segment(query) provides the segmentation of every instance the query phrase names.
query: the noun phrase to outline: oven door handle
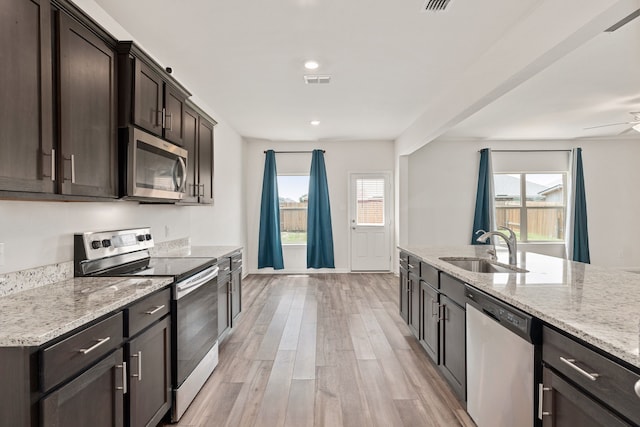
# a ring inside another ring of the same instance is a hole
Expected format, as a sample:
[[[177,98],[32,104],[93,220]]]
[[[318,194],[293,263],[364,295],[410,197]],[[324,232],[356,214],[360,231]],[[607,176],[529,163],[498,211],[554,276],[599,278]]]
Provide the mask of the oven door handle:
[[[207,269],[195,276],[189,279],[183,281],[176,284],[176,299],[178,300],[183,297],[209,282],[213,278],[217,277],[219,270],[219,266],[214,266]]]

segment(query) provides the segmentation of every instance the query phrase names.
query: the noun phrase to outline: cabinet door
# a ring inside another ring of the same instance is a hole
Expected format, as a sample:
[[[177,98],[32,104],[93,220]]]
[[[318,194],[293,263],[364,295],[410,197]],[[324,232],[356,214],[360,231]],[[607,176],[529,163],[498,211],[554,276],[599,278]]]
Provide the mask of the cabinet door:
[[[136,59],[134,73],[134,123],[152,133],[158,136],[162,136],[163,81],[161,77],[140,60]]]
[[[409,290],[408,294],[409,298],[409,326],[414,335],[419,339],[420,329],[420,306],[419,283],[419,277],[411,272],[409,274],[408,282]]]
[[[148,329],[128,344],[130,409],[130,426],[134,427],[158,424],[170,408],[171,403],[170,356],[170,317],[166,318]]]
[[[183,147],[188,151],[187,164],[186,193],[182,201],[186,203],[198,203],[198,190],[199,190],[197,177],[198,171],[197,135],[198,125],[198,114],[189,108],[186,108],[184,113],[183,132]]]
[[[44,398],[41,402],[41,426],[46,427],[52,426],[79,427],[106,427],[123,426],[123,394],[124,390],[123,377],[122,349],[119,349],[66,385]]]
[[[53,127],[51,35],[51,14],[49,1],[31,0],[3,0],[0,10],[0,49],[3,65],[0,69],[0,79],[2,86],[0,93],[0,190],[54,193],[55,187],[52,164],[56,161],[53,152]]]
[[[199,202],[205,204],[209,204],[213,203],[214,143],[214,135],[213,133],[214,125],[200,116],[198,131],[198,174],[199,196]]]
[[[218,336],[219,338],[227,331],[231,324],[230,321],[230,307],[229,305],[231,297],[230,292],[230,277],[229,273],[224,275],[218,276],[218,327],[219,331]]]
[[[462,402],[466,399],[466,334],[465,310],[448,297],[440,294],[441,302],[442,319],[440,323],[440,368],[443,374],[450,384],[454,392]]]
[[[542,407],[538,414],[542,416],[543,427],[572,427],[576,426],[587,427],[605,427],[629,426],[609,410],[590,398],[546,366],[543,370],[543,381],[542,402],[538,402]]]
[[[61,160],[59,164],[61,172],[63,194],[105,197],[117,197],[116,176],[116,133],[117,129],[116,116],[115,53],[113,49],[83,26],[63,13],[59,13],[60,111]]]
[[[424,281],[421,281],[421,302],[422,306],[421,337],[421,342],[427,353],[437,365],[438,364],[439,348],[439,316],[440,312],[439,297],[439,293]]]
[[[173,89],[171,85],[165,83],[164,88],[164,137],[168,140],[178,145],[183,145],[183,133],[184,129],[183,125],[185,106],[185,99],[179,92]]]
[[[399,311],[400,315],[406,323],[409,323],[409,297],[408,270],[401,265],[399,269]]]
[[[242,309],[242,269],[240,268],[232,271],[231,276],[231,327],[235,327],[235,325],[237,318],[240,313]]]

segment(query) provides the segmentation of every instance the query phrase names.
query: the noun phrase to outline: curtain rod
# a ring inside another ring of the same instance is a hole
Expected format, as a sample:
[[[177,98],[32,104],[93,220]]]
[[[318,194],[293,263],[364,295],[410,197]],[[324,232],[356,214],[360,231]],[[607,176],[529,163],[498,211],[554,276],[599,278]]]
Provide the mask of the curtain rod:
[[[555,149],[547,150],[540,149],[536,150],[490,150],[493,152],[570,152],[573,150],[569,149]],[[482,150],[478,150],[479,153]]]
[[[274,153],[284,153],[288,154],[307,153],[311,153],[314,151],[274,151]],[[327,152],[324,150],[320,150],[324,153]],[[265,150],[264,153],[266,154],[268,150]]]

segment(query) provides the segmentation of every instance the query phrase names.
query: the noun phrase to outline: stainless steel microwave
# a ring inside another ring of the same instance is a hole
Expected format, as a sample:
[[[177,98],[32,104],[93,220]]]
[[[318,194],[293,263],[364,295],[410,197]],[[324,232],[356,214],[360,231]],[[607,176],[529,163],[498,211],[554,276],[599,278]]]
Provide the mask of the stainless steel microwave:
[[[133,127],[121,129],[120,140],[120,162],[122,175],[120,181],[122,198],[146,201],[177,201],[184,198],[187,178],[187,150],[163,140],[144,131]]]

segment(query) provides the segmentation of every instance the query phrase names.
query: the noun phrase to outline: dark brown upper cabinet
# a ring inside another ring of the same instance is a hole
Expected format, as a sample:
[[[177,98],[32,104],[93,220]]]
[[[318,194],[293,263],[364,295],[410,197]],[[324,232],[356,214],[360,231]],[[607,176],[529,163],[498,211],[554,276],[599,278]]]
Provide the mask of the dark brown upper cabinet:
[[[60,200],[81,200],[116,197],[116,119],[115,40],[74,5],[64,0],[4,0],[0,9],[0,50],[3,60],[0,76],[4,88],[0,91],[0,197]]]
[[[2,86],[0,93],[0,190],[45,193],[53,193],[55,189],[55,162],[53,122],[52,56],[51,47],[52,40],[51,9],[49,0],[3,0],[0,10],[0,50],[3,64],[0,68],[0,79]]]
[[[88,29],[61,11],[58,16],[59,81],[60,155],[58,161],[62,194],[117,198],[117,166],[116,162],[117,136],[116,109],[116,55],[114,49]]]
[[[133,124],[182,147],[185,143],[184,127],[185,115],[185,101],[191,94],[143,51],[131,41],[118,42],[119,63],[118,67],[119,87],[119,115],[118,120],[120,128]]]
[[[213,204],[214,138],[214,127],[217,123],[192,103],[187,103],[184,112],[184,120],[183,124],[184,134],[184,147],[189,151],[187,168],[188,174],[186,189],[187,193],[180,204]]]

